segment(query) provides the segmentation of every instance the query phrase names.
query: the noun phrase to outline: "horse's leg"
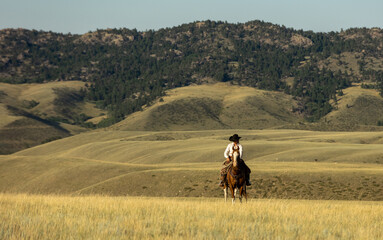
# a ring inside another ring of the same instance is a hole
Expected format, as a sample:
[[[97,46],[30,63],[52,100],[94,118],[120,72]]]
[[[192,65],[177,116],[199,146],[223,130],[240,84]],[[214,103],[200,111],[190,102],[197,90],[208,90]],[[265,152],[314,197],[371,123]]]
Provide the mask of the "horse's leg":
[[[232,198],[232,204],[234,204],[235,200],[235,191],[234,187],[230,185],[230,187]]]
[[[227,201],[227,192],[228,188],[225,184],[224,189],[224,197],[226,203]]]
[[[236,186],[234,189],[234,200],[235,202],[235,198],[237,197],[238,192],[238,188]]]
[[[239,190],[239,197],[240,203],[242,203],[242,199],[243,189],[243,185]]]

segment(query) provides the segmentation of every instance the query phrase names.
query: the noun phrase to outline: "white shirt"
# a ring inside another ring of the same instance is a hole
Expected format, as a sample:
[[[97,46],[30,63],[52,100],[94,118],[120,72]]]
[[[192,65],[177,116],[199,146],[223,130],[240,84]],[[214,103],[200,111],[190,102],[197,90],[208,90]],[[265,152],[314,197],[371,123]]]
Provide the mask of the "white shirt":
[[[230,143],[229,143],[224,153],[224,157],[227,158],[230,156],[232,156],[233,152],[233,150],[234,142]],[[238,143],[237,145],[239,148],[239,152],[241,160],[243,157],[243,150],[242,145]]]

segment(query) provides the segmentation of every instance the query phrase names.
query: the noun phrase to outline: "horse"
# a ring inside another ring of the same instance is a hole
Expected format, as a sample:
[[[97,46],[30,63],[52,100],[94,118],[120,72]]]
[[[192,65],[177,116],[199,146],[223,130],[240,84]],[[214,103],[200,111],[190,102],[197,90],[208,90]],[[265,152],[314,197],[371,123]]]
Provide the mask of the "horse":
[[[227,183],[225,183],[224,189],[225,203],[227,200],[227,192],[228,188],[230,188],[232,197],[232,204],[234,204],[237,193],[239,190],[239,197],[241,204],[242,202],[242,196],[244,196],[247,202],[246,182],[245,177],[245,171],[241,165],[240,162],[239,153],[239,149],[234,149],[233,147],[233,154],[232,159],[233,163],[231,167],[229,169],[227,173]]]

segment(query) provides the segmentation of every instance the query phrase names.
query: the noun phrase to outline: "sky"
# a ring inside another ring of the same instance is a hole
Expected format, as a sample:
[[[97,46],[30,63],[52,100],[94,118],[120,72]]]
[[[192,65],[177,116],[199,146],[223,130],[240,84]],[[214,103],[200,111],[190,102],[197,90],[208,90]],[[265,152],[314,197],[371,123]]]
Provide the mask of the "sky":
[[[135,28],[140,31],[177,26],[186,23],[205,20],[219,20],[231,23],[243,23],[254,20],[261,20],[296,29],[311,30],[317,32],[339,31],[354,27],[378,27],[383,28],[383,0],[262,0],[240,0],[234,1],[222,0],[121,0],[0,0],[0,29],[9,28],[22,28],[67,33],[81,34],[99,29],[114,28]]]

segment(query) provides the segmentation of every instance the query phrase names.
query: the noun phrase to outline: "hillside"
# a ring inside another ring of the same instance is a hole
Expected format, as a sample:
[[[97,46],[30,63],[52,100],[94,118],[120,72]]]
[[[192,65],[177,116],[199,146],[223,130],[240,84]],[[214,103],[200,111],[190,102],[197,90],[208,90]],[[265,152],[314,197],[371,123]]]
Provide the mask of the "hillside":
[[[84,87],[84,82],[69,81],[67,82],[53,82],[42,84],[21,84],[17,85],[13,84],[0,83],[0,154],[4,154],[11,153],[49,141],[70,136],[88,130],[88,129],[74,124],[81,120],[81,117],[91,118],[92,117],[97,117],[106,111],[95,108],[95,105],[82,100],[80,95],[80,89]]]
[[[376,127],[383,119],[383,99],[376,90],[372,89],[364,89],[359,86],[361,85],[358,85],[348,88],[343,91],[343,95],[339,97],[337,103],[332,103],[335,105],[335,109],[324,118],[323,121],[330,125],[339,126],[337,127],[342,128],[345,130],[354,130],[360,127]]]
[[[342,96],[338,96],[336,102],[331,102],[333,110],[319,121],[312,123],[305,120],[304,115],[293,110],[299,108],[300,102],[289,95],[281,92],[267,91],[249,87],[234,85],[230,83],[215,83],[177,88],[167,91],[165,96],[156,100],[153,104],[128,116],[120,122],[109,127],[108,130],[129,131],[186,131],[224,129],[292,129],[344,131],[381,131],[383,118],[383,99],[375,89],[364,89],[357,85],[344,89]],[[79,98],[78,94],[84,82],[54,82],[42,84],[0,84],[0,91],[4,93],[0,101],[1,118],[0,123],[0,153],[5,154],[11,153],[40,144],[80,133],[90,129],[82,127],[89,122],[96,124],[106,118],[106,112],[96,108],[94,104]]]
[[[218,187],[219,170],[223,159],[223,151],[233,130],[140,132],[99,130],[80,134],[41,145],[9,155],[0,156],[0,192],[48,194],[92,194],[146,196],[194,196],[219,197],[223,193]],[[383,178],[381,173],[383,132],[318,132],[291,130],[237,130],[245,150],[245,160],[253,170],[252,177],[254,184],[249,190],[250,198],[289,198],[312,199],[383,200]]]
[[[333,110],[317,122],[309,122],[304,119],[304,115],[294,111],[301,104],[291,96],[280,92],[259,90],[255,88],[232,85],[228,83],[220,83],[191,86],[174,89],[166,92],[166,96],[157,100],[154,104],[141,111],[131,114],[122,121],[109,128],[113,130],[134,130],[153,131],[176,130],[201,130],[224,129],[292,129],[339,131],[383,131],[383,99],[376,89],[363,89],[360,84],[356,84],[342,91],[343,96],[337,96],[337,101],[331,101]]]
[[[134,29],[105,29],[80,35],[64,34],[22,29],[0,29],[0,81],[11,83],[38,83],[61,80],[81,80],[89,83],[86,98],[97,102],[99,106],[110,111],[108,123],[112,124],[135,112],[164,94],[168,89],[209,82],[229,82],[261,89],[282,91],[295,97],[301,102],[297,110],[311,121],[317,121],[332,110],[329,101],[333,100],[337,91],[349,87],[352,82],[370,81],[377,84],[378,89],[383,90],[382,78],[383,74],[383,30],[378,28],[354,28],[340,32],[318,33],[293,29],[278,25],[261,21],[252,21],[242,24],[232,24],[225,22],[207,21],[190,23],[171,28],[141,32]]]
[[[249,87],[234,86],[229,84],[220,83],[216,84],[192,86],[174,89],[167,92],[166,96],[162,98],[153,105],[144,110],[130,115],[124,120],[111,127],[112,129],[123,130],[147,130],[151,131],[164,130],[201,130],[224,129],[258,129],[276,127],[303,121],[303,117],[293,112],[293,108],[297,106],[297,101],[293,100],[292,97],[286,94],[277,92],[265,91]]]
[[[362,88],[360,84],[354,84],[350,87],[342,90],[342,94],[337,96],[336,101],[331,101],[332,111],[323,117],[318,121],[314,122],[305,122],[303,121],[295,124],[284,126],[281,128],[306,130],[329,131],[382,131],[383,120],[383,98],[376,89],[370,89]]]

